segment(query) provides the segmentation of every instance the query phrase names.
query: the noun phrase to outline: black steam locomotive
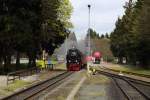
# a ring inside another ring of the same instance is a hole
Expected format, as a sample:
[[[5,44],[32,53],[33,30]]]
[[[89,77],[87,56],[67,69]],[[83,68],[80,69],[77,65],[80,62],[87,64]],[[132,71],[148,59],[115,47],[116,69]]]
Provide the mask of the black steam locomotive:
[[[67,63],[66,61],[67,69],[69,71],[77,71],[81,70],[81,69],[83,65],[83,56],[81,52],[77,49],[75,48],[71,48],[73,49],[69,49],[66,56],[66,59]]]

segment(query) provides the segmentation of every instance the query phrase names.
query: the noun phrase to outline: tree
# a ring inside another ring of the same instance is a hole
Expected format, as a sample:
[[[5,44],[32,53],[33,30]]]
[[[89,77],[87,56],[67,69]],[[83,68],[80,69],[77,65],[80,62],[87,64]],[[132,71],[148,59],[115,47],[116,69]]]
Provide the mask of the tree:
[[[109,39],[109,36],[107,32],[105,35],[105,38]]]
[[[93,43],[95,47],[91,49],[94,51],[100,51],[102,54],[103,59],[106,61],[113,61],[113,55],[110,49],[110,39],[102,38],[104,39],[92,39],[92,43]]]
[[[1,0],[0,3],[0,52],[0,64],[4,59],[4,66],[10,66],[7,64],[10,64],[11,60],[11,56],[16,54],[17,60],[16,65],[19,66],[19,58],[20,53],[25,53],[29,58],[29,67],[36,66],[35,60],[37,55],[41,52],[42,49],[44,49],[51,54],[53,53],[54,49],[58,47],[64,40],[66,36],[70,33],[69,28],[73,27],[70,21],[70,16],[72,11],[72,7],[69,1],[70,0],[29,0],[31,1],[23,0]]]
[[[118,19],[119,25],[116,25],[116,29],[114,29],[119,31],[114,31],[111,35],[112,45],[112,49],[117,47],[120,52],[121,49],[121,55],[122,57],[120,58],[126,57],[126,61],[127,59],[128,63],[132,63],[135,64],[136,62],[136,45],[137,47],[136,38],[136,33],[134,33],[134,27],[136,22],[136,18],[137,18],[134,13],[135,12],[134,5],[132,1],[133,0],[129,0],[129,4],[128,2],[126,6],[123,7],[127,10],[125,10],[125,15],[123,15],[122,19]],[[112,36],[115,34],[116,34],[116,37]],[[114,47],[114,41],[116,42]],[[114,50],[114,54],[116,51],[117,50]]]
[[[147,0],[137,0],[137,2],[133,3],[132,0],[129,0],[129,1],[128,5],[125,6],[126,12],[125,10],[125,15],[121,18],[123,19],[118,19],[114,32],[112,32],[111,37],[111,47],[114,55],[118,56],[120,56],[116,54],[118,53],[119,55],[118,50],[119,50],[120,52],[120,49],[123,55],[122,56],[127,58],[128,63],[132,64],[136,64],[138,61],[141,65],[146,66],[148,66],[150,61],[148,55],[150,55],[150,44],[149,46],[150,40],[150,27],[149,29],[150,21],[149,19],[150,15],[148,12],[150,10],[149,5],[150,7],[150,2]],[[118,49],[117,51],[117,47]]]
[[[124,33],[125,35],[123,24],[121,19],[119,17],[118,20],[116,23],[116,27],[114,31],[114,32],[111,33],[111,49],[114,55],[114,56],[119,58],[119,62],[117,63],[122,63],[123,57],[125,56],[124,45]]]
[[[100,38],[103,39],[105,37],[103,33]]]
[[[43,23],[42,21],[43,30],[42,33],[42,38],[43,36],[41,44],[42,45],[42,49],[47,51],[50,54],[52,54],[55,48],[56,48],[61,45],[64,41],[65,37],[69,35],[70,31],[68,29],[72,27],[72,25],[70,21],[71,14],[72,10],[72,7],[69,1],[70,0],[64,0],[66,1],[62,0],[57,1],[51,0],[43,0],[42,5],[43,5],[42,14]]]
[[[149,5],[150,7],[150,1],[148,0],[138,0],[141,5],[142,3],[142,7],[140,8],[142,8],[139,14],[140,14],[137,25],[136,30],[137,28],[138,38],[138,49],[137,54],[138,60],[139,60],[141,65],[145,67],[148,67],[146,66],[150,65],[150,57],[149,59],[150,51],[149,53],[150,49],[150,18],[149,20],[150,15],[149,10],[150,10]]]
[[[90,28],[87,33],[88,33],[87,36],[88,37],[90,33],[90,36],[92,39],[97,38],[99,38],[99,34],[94,30],[91,28]]]

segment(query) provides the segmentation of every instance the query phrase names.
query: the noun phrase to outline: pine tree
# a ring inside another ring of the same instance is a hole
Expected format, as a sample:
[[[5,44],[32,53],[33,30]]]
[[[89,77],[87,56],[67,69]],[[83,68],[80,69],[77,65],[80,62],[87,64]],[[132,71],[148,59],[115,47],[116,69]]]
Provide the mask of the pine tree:
[[[109,39],[109,36],[107,32],[105,35],[105,38]]]
[[[103,33],[100,38],[103,39],[105,37]]]
[[[148,66],[150,61],[150,59],[148,55],[150,55],[150,34],[150,18],[149,20],[150,14],[148,13],[150,9],[149,7],[150,5],[150,1],[148,0],[137,0],[137,2],[133,3],[132,0],[129,0],[128,6],[127,4],[125,7],[125,15],[121,18],[123,19],[118,19],[115,30],[111,33],[111,48],[113,52],[114,55],[118,57],[126,57],[129,64],[136,64],[136,62],[138,62],[142,65]]]
[[[138,51],[137,56],[139,60],[141,65],[144,67],[146,67],[150,65],[150,56],[149,58],[150,52],[150,15],[149,10],[150,12],[150,6],[149,8],[150,4],[150,1],[148,0],[141,0],[142,6],[142,10],[140,11],[140,15],[138,24],[137,25],[138,41]]]

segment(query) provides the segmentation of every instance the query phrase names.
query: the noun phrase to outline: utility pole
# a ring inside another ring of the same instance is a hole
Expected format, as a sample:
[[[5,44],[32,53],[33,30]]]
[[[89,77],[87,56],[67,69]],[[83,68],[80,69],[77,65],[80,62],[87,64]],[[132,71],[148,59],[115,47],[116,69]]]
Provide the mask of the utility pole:
[[[91,54],[91,43],[90,30],[90,21],[91,9],[91,5],[88,5],[89,12],[89,16],[88,29],[88,34],[89,34],[88,38],[88,42],[89,52],[89,57]]]

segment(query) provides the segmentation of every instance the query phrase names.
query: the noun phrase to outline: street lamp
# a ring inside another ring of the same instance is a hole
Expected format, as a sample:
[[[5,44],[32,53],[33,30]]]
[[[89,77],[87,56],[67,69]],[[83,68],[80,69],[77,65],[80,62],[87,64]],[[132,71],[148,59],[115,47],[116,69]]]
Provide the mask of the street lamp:
[[[91,45],[90,32],[90,17],[91,9],[91,5],[88,5],[89,13],[89,17],[88,28],[89,26],[88,31],[89,36],[88,39],[89,37],[88,41],[89,40],[88,42],[89,46],[88,44],[89,48],[89,55],[91,55]]]

